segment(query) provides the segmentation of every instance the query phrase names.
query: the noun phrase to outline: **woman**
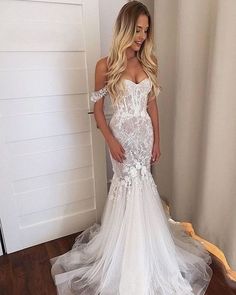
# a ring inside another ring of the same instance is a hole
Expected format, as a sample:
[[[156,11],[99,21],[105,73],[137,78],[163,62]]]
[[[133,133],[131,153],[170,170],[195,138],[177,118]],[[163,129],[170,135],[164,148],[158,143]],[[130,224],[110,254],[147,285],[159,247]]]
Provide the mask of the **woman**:
[[[185,234],[183,229],[173,227],[166,216],[155,184],[150,171],[150,165],[160,158],[160,144],[158,120],[158,110],[156,100],[161,88],[157,80],[157,61],[153,53],[152,26],[150,15],[146,7],[138,1],[131,1],[124,5],[120,11],[116,21],[113,40],[109,56],[98,61],[96,66],[95,77],[95,90],[90,97],[94,104],[94,112],[96,121],[109,147],[114,173],[102,219],[101,225],[95,224],[79,235],[71,251],[53,260],[52,272],[57,286],[58,294],[103,295],[187,295],[194,294],[201,295],[205,293],[212,275],[210,255],[201,244],[193,240]],[[114,111],[111,121],[107,126],[103,110],[104,98],[106,94],[110,95]]]

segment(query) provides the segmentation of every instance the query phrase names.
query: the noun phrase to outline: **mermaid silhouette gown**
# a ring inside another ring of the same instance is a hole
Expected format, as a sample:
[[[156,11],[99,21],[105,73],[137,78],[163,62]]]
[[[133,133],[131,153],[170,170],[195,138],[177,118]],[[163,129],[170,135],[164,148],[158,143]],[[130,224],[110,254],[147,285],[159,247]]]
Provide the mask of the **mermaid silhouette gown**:
[[[101,224],[96,223],[92,225],[79,235],[70,251],[51,260],[52,266],[52,273],[57,289],[58,294],[69,295],[75,294],[82,295],[184,295],[201,295],[205,293],[212,276],[212,271],[210,267],[211,257],[202,244],[194,240],[184,232],[180,225],[176,225],[167,215],[163,207],[157,188],[150,171],[150,163],[153,140],[153,131],[150,117],[147,112],[148,93],[151,91],[152,82],[148,77],[137,84],[124,78],[126,92],[115,109],[109,125],[114,135],[124,147],[126,159],[122,164],[111,158],[114,174],[103,213]],[[94,103],[108,93],[106,87],[91,93],[91,99]]]

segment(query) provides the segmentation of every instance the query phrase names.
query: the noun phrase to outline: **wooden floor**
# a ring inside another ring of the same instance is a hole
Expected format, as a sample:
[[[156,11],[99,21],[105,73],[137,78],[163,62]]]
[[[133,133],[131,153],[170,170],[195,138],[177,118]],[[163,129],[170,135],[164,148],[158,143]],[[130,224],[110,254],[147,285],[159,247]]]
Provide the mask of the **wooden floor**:
[[[24,250],[0,257],[0,295],[56,295],[56,292],[50,272],[50,264],[49,259],[59,255],[69,250],[74,242],[75,235],[71,235],[63,238],[32,247]],[[220,264],[214,257],[212,267],[214,274],[208,289],[207,295],[236,295],[236,284],[226,278]]]

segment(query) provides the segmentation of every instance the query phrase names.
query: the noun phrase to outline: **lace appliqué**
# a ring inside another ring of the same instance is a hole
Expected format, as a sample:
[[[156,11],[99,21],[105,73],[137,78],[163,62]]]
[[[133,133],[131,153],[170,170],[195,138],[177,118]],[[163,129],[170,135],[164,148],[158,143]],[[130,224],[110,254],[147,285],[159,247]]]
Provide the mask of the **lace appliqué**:
[[[90,99],[91,101],[95,102],[102,98],[104,96],[108,94],[108,90],[107,90],[106,86],[97,91],[93,91],[91,94]]]
[[[141,190],[143,186],[142,181],[146,181],[151,178],[151,173],[149,169],[144,165],[137,161],[136,165],[128,165],[124,167],[123,172],[124,172],[122,176],[118,176],[115,172],[113,178],[108,197],[108,199],[113,200],[118,200],[123,196],[127,198],[128,199],[130,195],[132,185],[136,182],[135,185],[139,185]],[[154,182],[150,182],[151,186],[156,186]],[[125,189],[125,194],[124,192]]]

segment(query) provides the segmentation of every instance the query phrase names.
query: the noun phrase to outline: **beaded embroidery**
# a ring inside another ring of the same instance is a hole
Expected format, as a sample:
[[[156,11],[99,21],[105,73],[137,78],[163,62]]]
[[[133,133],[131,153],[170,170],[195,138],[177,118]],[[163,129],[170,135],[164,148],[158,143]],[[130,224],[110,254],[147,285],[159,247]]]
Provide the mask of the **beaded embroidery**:
[[[91,98],[90,96],[91,101],[95,102],[102,98],[104,96],[108,93],[108,91],[106,87],[106,86],[97,91],[93,91],[91,94]]]

